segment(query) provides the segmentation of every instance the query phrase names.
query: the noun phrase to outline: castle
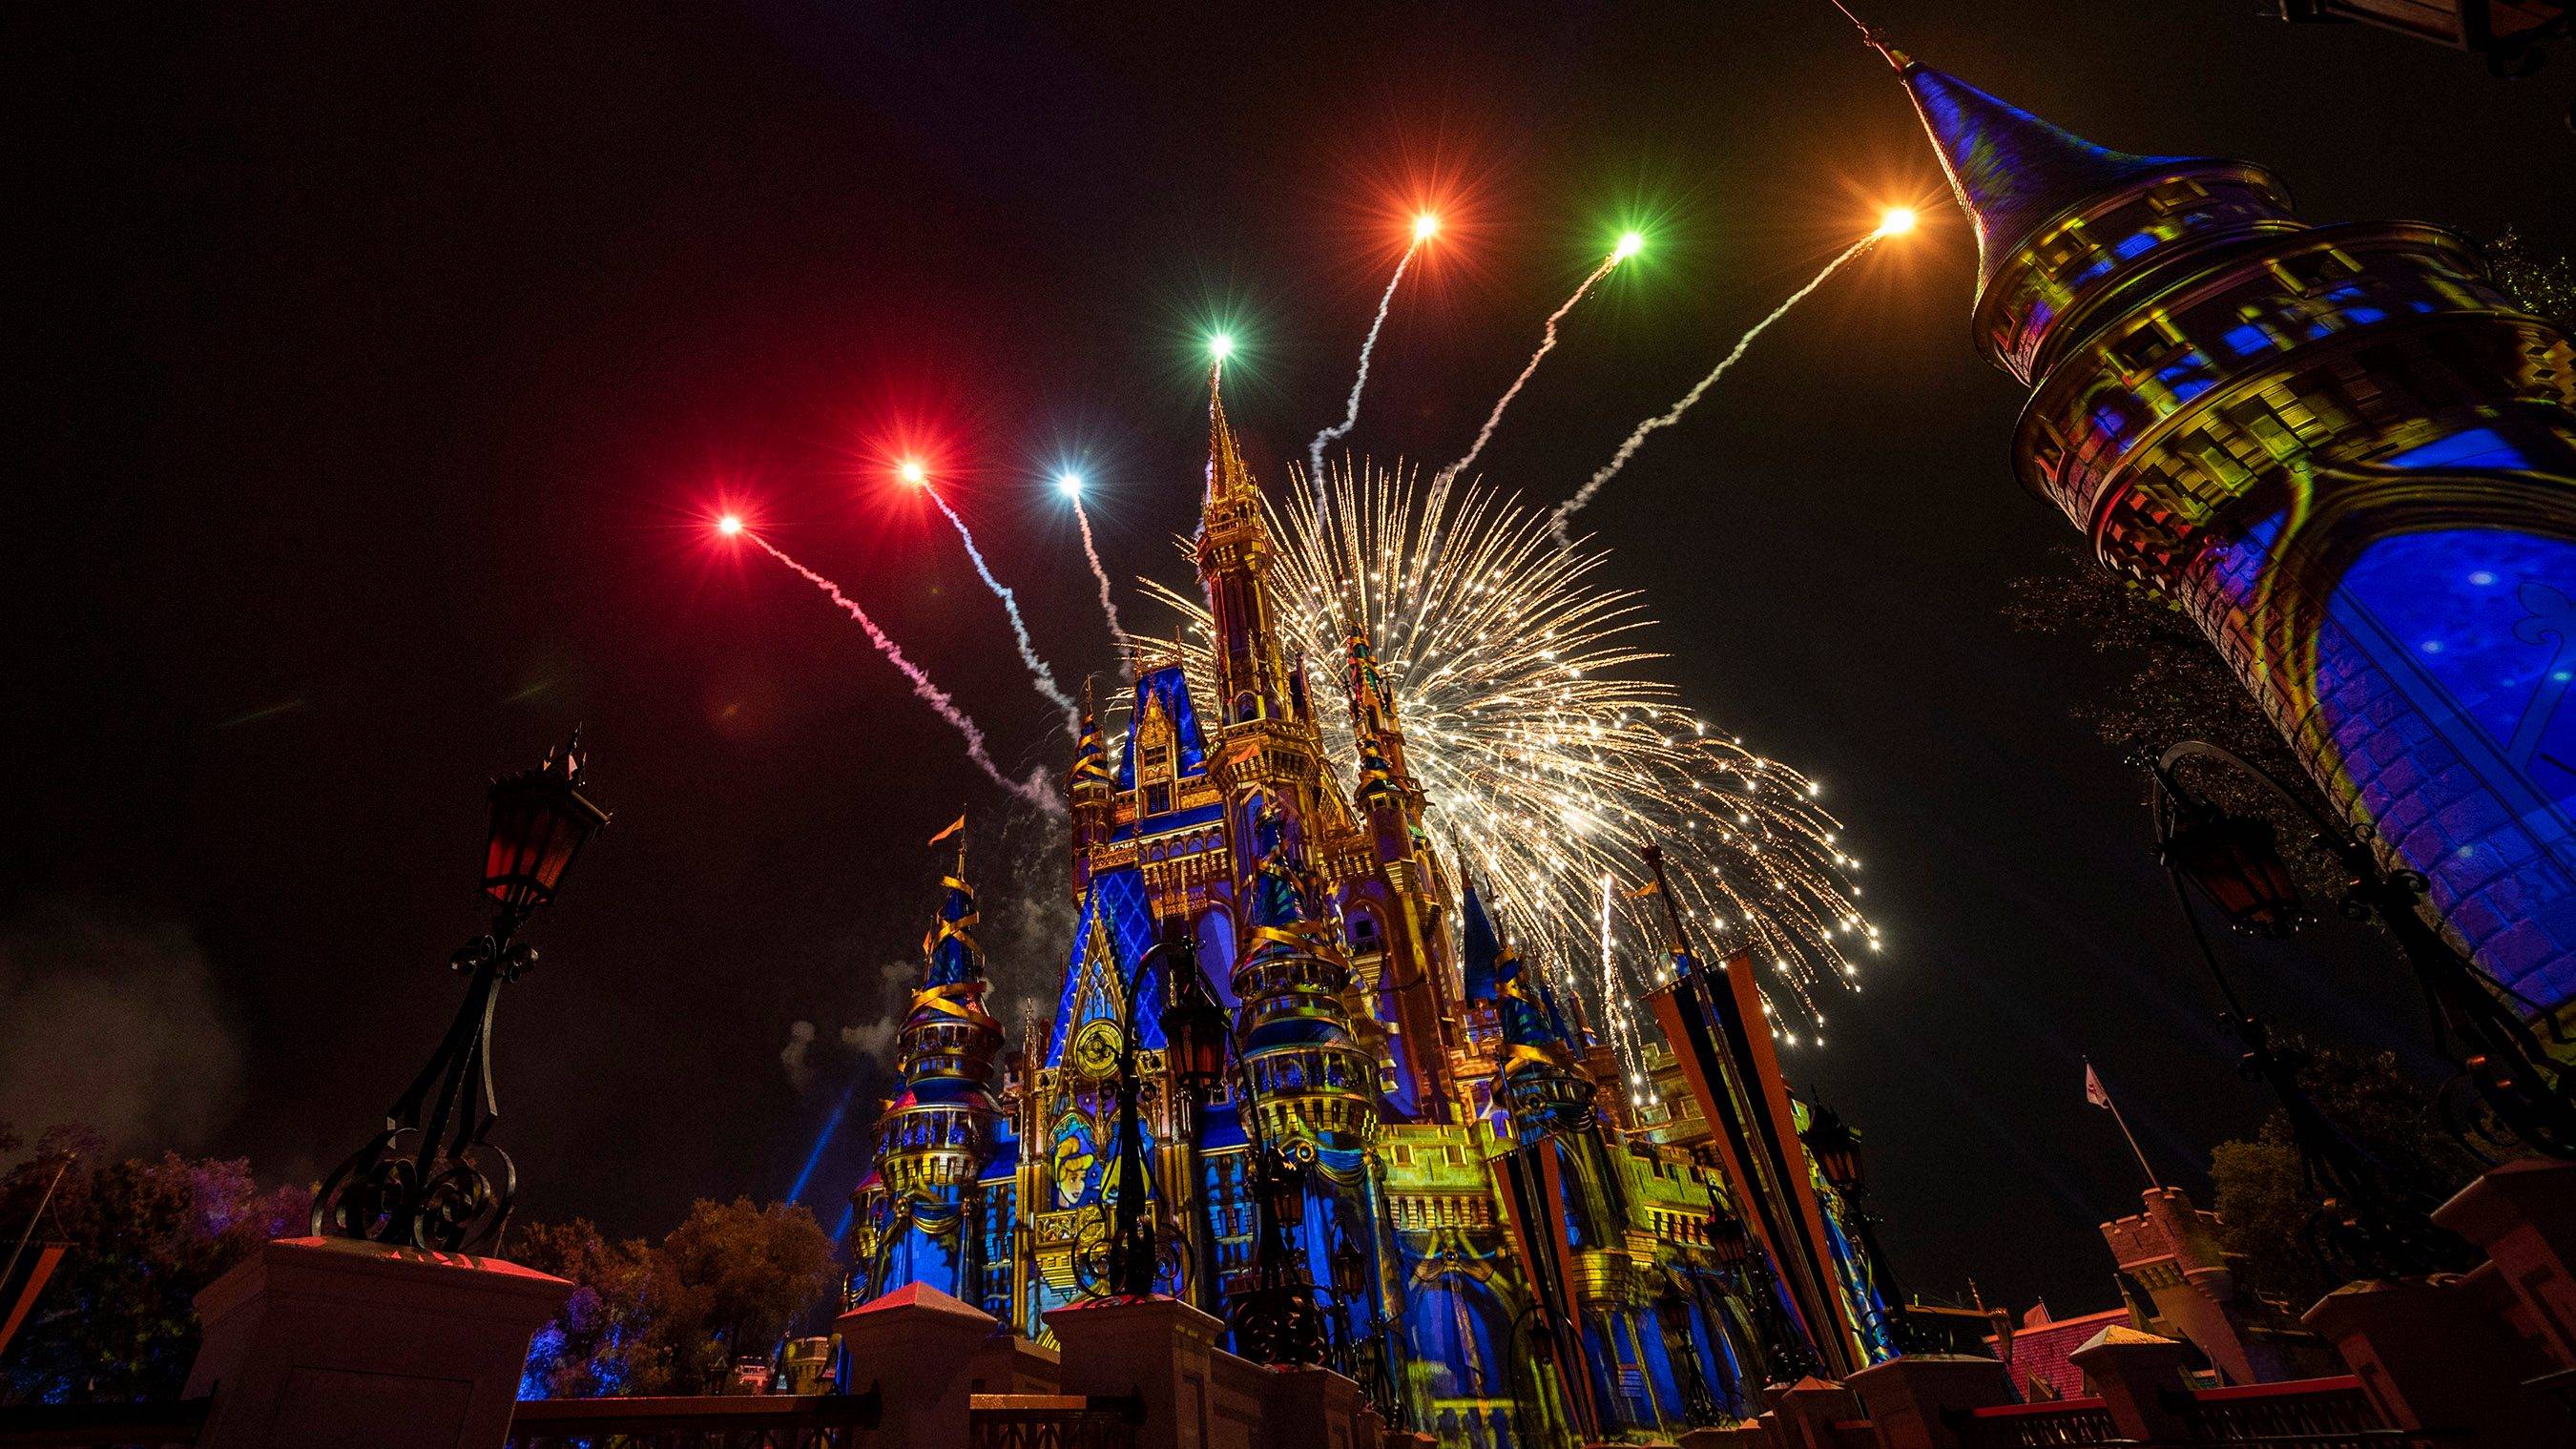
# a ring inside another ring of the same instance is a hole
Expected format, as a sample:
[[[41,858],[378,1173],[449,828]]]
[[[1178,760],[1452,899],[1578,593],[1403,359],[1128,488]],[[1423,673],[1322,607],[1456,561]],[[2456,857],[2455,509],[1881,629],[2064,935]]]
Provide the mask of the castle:
[[[945,885],[896,1053],[901,1089],[882,1114],[876,1168],[855,1192],[854,1303],[920,1284],[976,1305],[1023,1337],[1046,1342],[1048,1312],[1120,1290],[1120,1183],[1143,1182],[1153,1237],[1152,1288],[1225,1318],[1235,1352],[1268,1362],[1325,1359],[1361,1381],[1386,1414],[1456,1445],[1669,1435],[1758,1410],[1759,1386],[1814,1368],[1844,1372],[1892,1352],[1893,1332],[1852,1212],[1812,1168],[1760,1023],[1676,935],[1674,967],[1693,1021],[1735,1030],[1734,1055],[1656,1057],[1677,1106],[1640,1105],[1543,971],[1501,941],[1478,888],[1432,850],[1395,695],[1365,637],[1350,637],[1336,693],[1283,649],[1262,498],[1211,380],[1210,451],[1195,560],[1213,621],[1207,699],[1175,660],[1144,662],[1114,751],[1087,709],[1067,785],[1077,920],[1056,1012],[994,1067],[1007,1032],[988,1012],[964,857]],[[1192,1080],[1166,1008],[1203,983],[1228,1022],[1227,1069]],[[1358,756],[1350,778],[1325,754],[1318,710],[1348,709]],[[1720,1088],[1719,1131],[1679,1088],[1682,1077]],[[1121,1082],[1132,1053],[1135,1134],[1121,1133]]]
[[[1349,638],[1336,700],[1283,647],[1262,498],[1211,382],[1210,451],[1196,559],[1213,626],[1204,699],[1177,661],[1145,661],[1114,753],[1088,713],[1067,784],[1078,922],[1053,1023],[1026,1033],[1000,1077],[962,857],[927,941],[873,1173],[857,1189],[857,1301],[916,1285],[954,1295],[1040,1342],[1052,1310],[1151,1289],[1223,1317],[1235,1352],[1268,1362],[1328,1360],[1361,1381],[1384,1415],[1460,1445],[1654,1437],[1759,1411],[1758,1390],[1811,1373],[1847,1377],[1907,1346],[1861,1215],[1828,1175],[1829,1133],[1782,1085],[1749,968],[1700,959],[1671,912],[1671,973],[1653,996],[1655,1094],[1632,1096],[1545,973],[1499,938],[1477,888],[1431,849],[1399,708],[1366,637]],[[1989,357],[2035,389],[2014,449],[2024,481],[2085,529],[2102,561],[2181,602],[2235,667],[2337,807],[2425,878],[2446,925],[2494,979],[2539,1009],[2576,999],[2576,709],[2565,708],[2576,647],[2576,357],[2558,334],[2504,302],[2457,238],[2416,224],[2309,227],[2259,166],[2107,151],[1870,38],[1898,69],[1981,243],[1976,332]],[[1347,708],[1356,745],[1348,779],[1322,746],[1321,710]],[[1202,999],[1224,1022],[1221,1062],[1178,1025]]]

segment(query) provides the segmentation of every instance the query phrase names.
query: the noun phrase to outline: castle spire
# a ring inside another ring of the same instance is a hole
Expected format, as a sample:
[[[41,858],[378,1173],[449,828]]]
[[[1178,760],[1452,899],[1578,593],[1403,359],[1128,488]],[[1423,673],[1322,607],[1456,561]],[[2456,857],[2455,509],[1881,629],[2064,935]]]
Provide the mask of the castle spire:
[[[1385,681],[1364,627],[1354,620],[1346,634],[1346,688],[1361,771],[1357,794],[1364,807],[1381,794],[1403,797],[1411,792],[1412,782],[1406,766],[1405,744],[1393,691]]]
[[[1976,228],[1980,251],[1979,288],[1981,293],[2018,247],[2054,217],[2088,199],[2145,181],[2179,166],[2210,164],[2194,158],[2134,155],[2100,146],[1943,72],[1919,63],[1864,25],[1862,40],[1886,58],[1898,73],[1935,148],[1957,200]]]
[[[1075,760],[1068,774],[1068,788],[1079,800],[1087,789],[1107,790],[1111,783],[1104,742],[1097,722],[1093,680],[1086,676]]]
[[[1215,364],[1210,369],[1210,451],[1207,469],[1207,503],[1211,511],[1222,501],[1235,501],[1258,496],[1257,482],[1241,454],[1239,444],[1226,418],[1222,398],[1222,364]]]

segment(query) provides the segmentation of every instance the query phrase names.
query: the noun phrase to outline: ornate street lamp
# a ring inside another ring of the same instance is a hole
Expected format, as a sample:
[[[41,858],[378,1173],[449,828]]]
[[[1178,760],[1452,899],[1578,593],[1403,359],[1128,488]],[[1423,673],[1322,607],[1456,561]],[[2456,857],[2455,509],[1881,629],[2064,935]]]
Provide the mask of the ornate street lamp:
[[[2398,942],[2433,1010],[2435,1046],[2461,1070],[2455,1083],[2474,1091],[2486,1120],[2461,1122],[2457,1091],[2448,1095],[2454,1133],[2500,1147],[2507,1136],[2538,1153],[2576,1161],[2576,1074],[2549,1055],[2521,1014],[2506,1004],[2492,984],[2425,919],[2420,908],[2430,883],[2419,872],[2387,869],[2368,840],[2320,815],[2270,773],[2214,745],[2193,741],[2172,747],[2154,767],[2169,867],[2224,910],[2243,881],[2277,881],[2268,898],[2289,904],[2262,906],[2255,928],[2286,920],[2285,934],[2304,920],[2268,827],[2247,831],[2245,821],[2190,793],[2176,777],[2175,766],[2194,756],[2230,765],[2302,815],[2349,878],[2340,912],[2354,921],[2376,918]],[[2241,859],[2211,858],[2207,853],[2173,853],[2172,844],[2192,832],[2225,825],[2247,849]],[[2468,1143],[2481,1157],[2496,1155]]]
[[[2297,884],[2277,852],[2275,830],[2260,818],[2230,814],[2201,802],[2189,811],[2178,810],[2176,824],[2162,845],[2161,861],[2197,887],[2235,930],[2281,938],[2291,936],[2306,922]]]
[[[1195,1099],[1221,1077],[1224,1045],[1221,1013],[1214,1045],[1217,1065],[1213,1072],[1203,1072],[1207,1025],[1192,997],[1212,1011],[1216,1008],[1196,959],[1186,920],[1175,915],[1163,923],[1162,939],[1144,954],[1124,1006],[1117,1080],[1119,1153],[1115,1170],[1113,1220],[1108,1247],[1107,1277],[1114,1295],[1138,1299],[1151,1295],[1157,1267],[1156,1225],[1146,1206],[1146,1176],[1143,1163],[1140,1103],[1141,1081],[1137,1055],[1143,982],[1158,962],[1167,1060],[1177,1083]],[[1186,1048],[1174,1040],[1176,1025],[1189,1035]]]
[[[1824,1180],[1847,1205],[1860,1238],[1861,1253],[1873,1288],[1884,1309],[1883,1321],[1891,1349],[1900,1355],[1914,1350],[1904,1300],[1875,1234],[1875,1220],[1866,1207],[1867,1188],[1860,1134],[1828,1106],[1811,1104],[1809,1126],[1800,1137]]]
[[[387,1114],[383,1130],[335,1169],[314,1198],[311,1232],[441,1252],[480,1252],[496,1247],[515,1198],[515,1170],[506,1153],[485,1139],[498,1113],[488,1058],[499,987],[535,968],[536,950],[513,938],[534,912],[550,902],[581,846],[610,816],[582,794],[584,755],[577,728],[568,742],[530,770],[493,782],[482,888],[496,906],[491,929],[453,954],[451,968],[470,977],[467,995],[439,1048]]]
[[[1685,1420],[1695,1426],[1714,1426],[1721,1417],[1721,1409],[1703,1374],[1701,1357],[1688,1320],[1695,1298],[1686,1279],[1676,1270],[1668,1270],[1668,1292],[1656,1301],[1654,1313],[1663,1337],[1668,1361],[1676,1367]]]
[[[1247,1184],[1255,1211],[1255,1255],[1250,1284],[1232,1293],[1227,1316],[1244,1356],[1269,1364],[1317,1364],[1326,1358],[1325,1330],[1308,1270],[1295,1252],[1292,1237],[1306,1221],[1305,1172],[1270,1140],[1247,1081],[1238,1088],[1239,1115],[1246,1125],[1250,1163]]]
[[[1864,1188],[1864,1171],[1859,1149],[1860,1137],[1835,1111],[1820,1104],[1811,1105],[1808,1129],[1799,1135],[1827,1184],[1846,1197],[1857,1196]]]
[[[1708,1188],[1712,1215],[1710,1231],[1711,1252],[1719,1264],[1737,1275],[1737,1288],[1748,1303],[1762,1339],[1763,1366],[1770,1382],[1789,1383],[1817,1371],[1818,1359],[1781,1304],[1767,1254],[1754,1242],[1745,1221],[1719,1200],[1713,1183]]]
[[[1163,1017],[1167,1056],[1175,1080],[1192,1101],[1202,1103],[1212,1098],[1223,1083],[1232,1029],[1192,951],[1186,959],[1186,969],[1173,969],[1169,1003]]]
[[[2272,1044],[2269,1022],[2246,1009],[2190,902],[2194,888],[2224,912],[2238,882],[2285,876],[2277,860],[2238,860],[2173,848],[2178,836],[2225,821],[2225,811],[2190,792],[2174,774],[2180,761],[2196,754],[2229,762],[2271,787],[2309,818],[2329,844],[2343,837],[2265,772],[2212,745],[2187,741],[2155,761],[2153,810],[2159,850],[2179,908],[2226,1007],[2223,1016],[2245,1048],[2239,1074],[2268,1084],[2282,1106],[2300,1157],[2307,1196],[2321,1204],[2307,1225],[2307,1247],[2323,1264],[2348,1276],[2387,1276],[2467,1269],[2476,1256],[2461,1240],[2431,1222],[2429,1196],[2398,1178],[2328,1119],[2296,1081],[2300,1058]],[[2296,892],[2290,891],[2288,916],[2229,917],[2249,922],[2239,929],[2266,930],[2275,919],[2296,919]],[[2249,848],[2259,837],[2238,829],[2225,837]],[[2381,871],[2366,847],[2355,845],[2370,875]],[[2191,874],[2195,864],[2208,868],[2208,877]]]

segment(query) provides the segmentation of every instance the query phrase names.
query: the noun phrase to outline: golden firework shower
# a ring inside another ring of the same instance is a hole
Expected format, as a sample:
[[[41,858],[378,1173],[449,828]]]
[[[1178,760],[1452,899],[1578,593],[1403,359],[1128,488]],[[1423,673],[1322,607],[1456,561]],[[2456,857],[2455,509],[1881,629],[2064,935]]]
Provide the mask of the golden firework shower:
[[[1677,688],[1657,677],[1642,595],[1601,582],[1606,549],[1556,546],[1540,513],[1487,486],[1421,485],[1418,470],[1333,474],[1319,515],[1306,488],[1288,488],[1270,510],[1279,549],[1274,580],[1288,638],[1311,664],[1338,658],[1351,621],[1369,633],[1396,694],[1436,847],[1491,883],[1514,939],[1581,983],[1598,1032],[1637,1067],[1632,998],[1667,971],[1643,848],[1664,843],[1679,904],[1702,932],[1753,948],[1769,999],[1794,1003],[1774,1019],[1784,1043],[1822,1042],[1821,985],[1829,978],[1858,990],[1859,958],[1880,949],[1880,933],[1858,910],[1854,860],[1810,778],[1747,748],[1682,705]],[[1206,680],[1206,608],[1197,597],[1147,581],[1146,591],[1184,617],[1183,664],[1196,682]],[[1327,748],[1346,773],[1358,767],[1349,721],[1340,710],[1322,709]]]

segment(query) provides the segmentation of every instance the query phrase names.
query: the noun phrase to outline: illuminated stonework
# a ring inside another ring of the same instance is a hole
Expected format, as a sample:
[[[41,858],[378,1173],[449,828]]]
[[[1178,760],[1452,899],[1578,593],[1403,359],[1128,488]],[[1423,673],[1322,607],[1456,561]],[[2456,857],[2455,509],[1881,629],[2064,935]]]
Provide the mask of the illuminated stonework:
[[[1981,262],[1974,331],[1986,355],[2034,389],[2014,443],[2021,478],[2087,532],[2101,561],[2180,600],[2239,674],[2332,801],[2429,882],[2444,920],[2494,978],[2542,1009],[2576,1000],[2576,711],[2576,357],[2565,338],[2502,298],[2467,243],[2411,222],[2311,226],[2297,219],[2277,178],[2245,162],[2127,155],[2092,145],[1957,80],[1890,52],[1979,234]]]

